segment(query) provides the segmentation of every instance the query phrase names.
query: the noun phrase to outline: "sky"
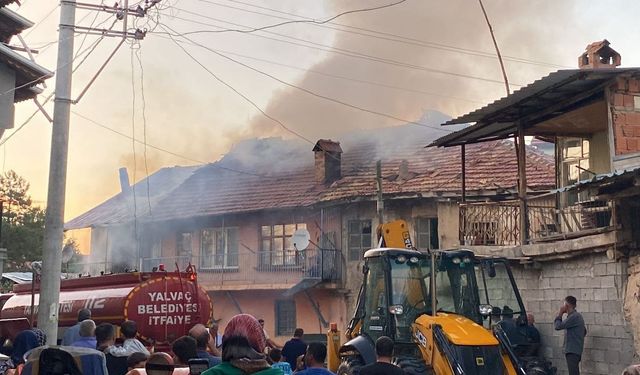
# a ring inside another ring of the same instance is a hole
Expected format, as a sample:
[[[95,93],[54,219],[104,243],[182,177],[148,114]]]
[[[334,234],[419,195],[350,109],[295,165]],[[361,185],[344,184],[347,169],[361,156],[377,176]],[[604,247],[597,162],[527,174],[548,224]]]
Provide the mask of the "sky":
[[[342,12],[388,4],[398,0],[165,0],[144,19],[138,19],[133,25],[149,29],[143,41],[123,44],[80,102],[72,107],[65,218],[71,219],[119,192],[118,168],[127,166],[131,181],[137,181],[164,166],[190,165],[216,161],[238,141],[253,137],[303,138],[311,143],[319,138],[339,139],[345,131],[389,127],[420,119],[427,110],[437,110],[454,117],[463,114],[506,95],[489,32],[477,0],[426,1],[410,0],[380,10],[347,14],[326,24],[296,23],[248,33],[229,31],[260,27],[294,19],[324,20]],[[635,19],[640,12],[640,1],[585,2],[576,0],[484,0],[506,67],[512,90],[559,69],[577,68],[577,58],[591,42],[608,38],[612,47],[622,54],[622,66],[640,66],[640,26]],[[51,133],[51,126],[42,114],[38,114],[14,135],[8,129],[3,138],[11,137],[0,149],[3,172],[12,169],[30,181],[33,200],[44,206],[46,201]],[[36,62],[55,71],[59,9],[55,0],[22,0],[22,5],[10,7],[37,24],[22,34],[31,48],[39,49]],[[73,77],[73,96],[77,97],[120,40],[77,34],[74,40],[77,56],[75,67],[88,55]],[[104,28],[115,22],[111,14],[77,10],[76,25]],[[32,101],[16,104],[16,129],[37,109]],[[55,88],[55,78],[49,80],[41,101]],[[447,130],[424,127],[425,132],[445,135]],[[50,115],[54,112],[52,104],[45,105]],[[121,23],[116,21],[114,28],[121,29]]]

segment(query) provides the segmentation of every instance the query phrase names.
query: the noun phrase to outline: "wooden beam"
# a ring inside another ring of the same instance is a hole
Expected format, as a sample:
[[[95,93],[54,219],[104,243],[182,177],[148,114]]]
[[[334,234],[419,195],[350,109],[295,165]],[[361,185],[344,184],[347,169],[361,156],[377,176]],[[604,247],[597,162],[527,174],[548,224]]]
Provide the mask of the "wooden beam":
[[[463,203],[466,202],[466,147],[463,143],[463,145],[461,145],[461,173],[462,187],[461,185],[462,191],[462,196],[461,198]]]

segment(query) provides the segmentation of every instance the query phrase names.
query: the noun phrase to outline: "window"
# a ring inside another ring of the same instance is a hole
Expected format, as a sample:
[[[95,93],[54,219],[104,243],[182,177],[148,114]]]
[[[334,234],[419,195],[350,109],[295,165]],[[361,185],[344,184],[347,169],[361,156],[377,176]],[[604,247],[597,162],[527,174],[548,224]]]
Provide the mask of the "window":
[[[418,249],[439,249],[438,224],[438,218],[416,218],[416,236],[417,240],[416,245]]]
[[[222,268],[234,268],[238,266],[238,247],[239,241],[238,228],[212,228],[208,229],[203,229],[201,233],[201,246],[200,267],[209,269]]]
[[[353,220],[348,222],[348,259],[351,261],[361,260],[365,251],[371,248],[371,241],[372,227],[371,220]]]
[[[192,253],[192,232],[178,232],[176,240],[176,252],[179,257],[191,257]]]
[[[590,144],[588,139],[574,138],[565,138],[560,142],[561,148],[561,164],[562,186],[568,186],[577,183],[578,181],[590,178],[593,175],[589,172],[590,164],[589,158],[590,156]],[[578,193],[572,190],[566,193],[564,205],[572,205],[576,203],[580,200]]]
[[[296,320],[296,308],[295,301],[291,300],[281,300],[275,302],[276,331],[276,336],[289,336],[293,335],[297,325]]]
[[[296,266],[301,264],[295,248],[292,241],[292,236],[297,229],[306,229],[306,223],[299,223],[297,224],[288,224],[266,225],[261,227],[261,250],[260,265],[289,266]]]

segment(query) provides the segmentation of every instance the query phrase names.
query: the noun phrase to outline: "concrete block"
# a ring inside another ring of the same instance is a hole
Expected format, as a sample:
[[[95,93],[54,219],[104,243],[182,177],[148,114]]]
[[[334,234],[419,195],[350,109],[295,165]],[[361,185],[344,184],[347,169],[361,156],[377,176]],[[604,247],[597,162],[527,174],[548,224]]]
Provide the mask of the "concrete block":
[[[595,313],[602,313],[603,311],[603,302],[601,301],[589,301],[588,303],[589,307],[589,311]],[[595,317],[596,321],[598,317],[598,315],[597,314]]]
[[[608,287],[615,287],[615,277],[613,276],[603,276],[599,278],[601,287],[605,288]]]
[[[550,287],[553,288],[557,288],[566,287],[563,283],[563,279],[556,277],[552,277],[554,278],[550,278]]]
[[[588,282],[586,277],[582,276],[579,276],[574,279],[574,286],[577,288],[585,288],[588,286]]]
[[[618,299],[622,298],[619,294],[617,289],[615,288],[606,288],[607,294],[607,299],[610,300],[618,300]]]
[[[608,300],[608,296],[607,291],[606,289],[595,289],[594,292],[594,300],[597,301],[603,301]]]
[[[587,286],[591,288],[600,288],[601,284],[601,280],[600,282],[601,277],[595,277],[587,279]]]
[[[608,302],[603,304],[603,313],[620,313],[622,310],[620,301],[610,301]]]
[[[604,362],[596,362],[595,365],[595,373],[598,374],[611,374],[609,364]]]
[[[607,275],[607,265],[605,264],[595,264],[593,268],[593,272],[594,276],[600,276]]]

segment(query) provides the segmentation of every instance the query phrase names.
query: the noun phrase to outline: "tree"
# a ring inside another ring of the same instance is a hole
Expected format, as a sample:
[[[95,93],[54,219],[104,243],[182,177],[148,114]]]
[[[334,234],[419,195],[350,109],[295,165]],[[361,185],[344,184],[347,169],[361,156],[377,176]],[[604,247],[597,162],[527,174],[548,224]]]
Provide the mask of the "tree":
[[[26,180],[15,172],[11,170],[0,176],[0,197],[3,201],[2,225],[0,241],[0,247],[7,249],[8,260],[5,269],[10,270],[28,270],[29,262],[42,259],[45,213],[45,209],[32,206],[32,200],[28,192],[30,185]]]

